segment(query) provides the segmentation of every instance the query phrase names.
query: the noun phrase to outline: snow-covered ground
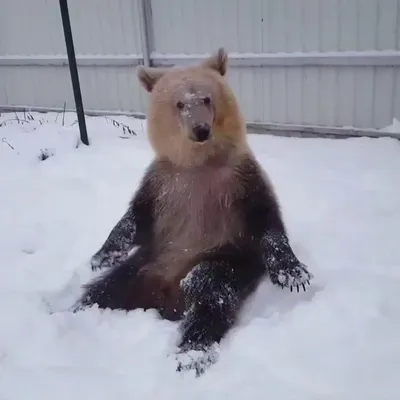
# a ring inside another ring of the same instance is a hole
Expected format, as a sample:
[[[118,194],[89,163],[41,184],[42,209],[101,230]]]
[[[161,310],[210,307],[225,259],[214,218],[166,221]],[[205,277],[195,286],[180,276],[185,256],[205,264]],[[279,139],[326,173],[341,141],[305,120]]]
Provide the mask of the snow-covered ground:
[[[295,253],[309,266],[315,277],[307,293],[283,291],[265,282],[245,309],[239,324],[222,343],[219,361],[200,378],[175,372],[176,364],[172,354],[177,336],[177,324],[159,320],[155,312],[138,310],[128,314],[92,309],[75,314],[65,311],[77,298],[80,285],[92,275],[87,261],[99,247],[122,214],[152,155],[145,133],[145,121],[126,117],[114,117],[116,121],[126,124],[139,135],[124,134],[122,127],[103,117],[86,118],[91,146],[78,145],[78,127],[75,114],[59,114],[18,113],[18,119],[15,114],[0,115],[0,211],[0,400],[139,399],[191,399],[368,400],[399,400],[400,391],[400,143],[392,139],[349,139],[345,140],[299,139],[250,135],[251,146],[275,183]],[[41,161],[43,152],[51,156]]]

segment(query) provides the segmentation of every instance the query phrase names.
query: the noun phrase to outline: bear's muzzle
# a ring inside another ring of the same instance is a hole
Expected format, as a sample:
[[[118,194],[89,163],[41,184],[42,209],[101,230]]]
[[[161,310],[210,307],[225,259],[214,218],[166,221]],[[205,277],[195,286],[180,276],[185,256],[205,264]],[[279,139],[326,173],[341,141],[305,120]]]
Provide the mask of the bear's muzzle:
[[[210,138],[211,128],[209,124],[205,123],[200,123],[202,124],[195,124],[192,129],[193,135],[191,135],[191,139],[197,142],[204,142]]]

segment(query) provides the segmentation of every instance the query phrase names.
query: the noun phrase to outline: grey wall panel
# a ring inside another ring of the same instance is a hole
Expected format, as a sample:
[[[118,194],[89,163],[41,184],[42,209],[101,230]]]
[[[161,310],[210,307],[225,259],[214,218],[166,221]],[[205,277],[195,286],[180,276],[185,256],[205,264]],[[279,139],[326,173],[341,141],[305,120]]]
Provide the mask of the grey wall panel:
[[[146,0],[150,59],[157,63],[177,64],[210,53],[222,45],[231,53],[232,59],[228,78],[242,106],[246,119],[252,122],[366,128],[380,128],[391,123],[394,117],[400,119],[400,0]],[[137,82],[135,65],[144,62],[144,19],[140,10],[144,0],[68,0],[70,14],[85,108],[95,110],[145,112],[148,97]],[[0,105],[26,105],[42,107],[62,107],[66,100],[70,108],[74,107],[58,1],[48,0],[2,0],[2,12],[0,16]]]
[[[0,67],[0,105],[16,105],[63,108],[65,101],[68,108],[74,108],[72,89],[68,67],[28,67],[18,67],[18,76],[15,72],[15,67]],[[104,67],[83,67],[79,70],[80,76],[83,103],[87,109],[100,110],[134,112],[140,112],[146,108],[147,97],[137,81],[135,68],[127,67],[110,68]]]
[[[400,0],[215,0],[167,0],[151,0],[154,20],[155,51],[162,53],[198,53],[209,52],[217,43],[226,46],[231,52],[305,52],[373,50],[400,50],[399,41]]]
[[[68,0],[72,30],[77,54],[141,54],[141,40],[138,7],[138,0]],[[66,54],[59,6],[59,2],[54,0],[2,0],[2,11],[0,15],[0,55],[51,55]]]
[[[398,120],[400,116],[399,100],[400,96],[400,67],[353,67],[266,67],[254,69],[250,68],[236,68],[229,71],[228,79],[239,99],[245,115],[248,120],[259,122],[265,122],[285,124],[294,124],[355,127],[362,128],[378,128],[390,124],[395,116]]]

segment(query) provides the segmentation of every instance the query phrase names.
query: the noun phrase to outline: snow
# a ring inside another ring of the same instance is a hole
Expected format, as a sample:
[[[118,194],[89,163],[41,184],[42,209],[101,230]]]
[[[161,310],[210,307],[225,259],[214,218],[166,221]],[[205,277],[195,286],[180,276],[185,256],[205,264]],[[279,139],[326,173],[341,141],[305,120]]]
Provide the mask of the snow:
[[[380,129],[380,132],[387,133],[399,134],[400,137],[400,121],[395,118],[393,118],[393,121],[391,125],[385,127]]]
[[[219,360],[197,379],[191,373],[177,373],[173,354],[178,332],[176,323],[159,320],[155,312],[138,310],[129,313],[100,311],[96,308],[73,314],[67,310],[80,293],[79,286],[93,276],[88,262],[125,211],[128,202],[152,156],[145,134],[146,121],[116,116],[115,121],[128,125],[137,135],[127,133],[108,117],[86,117],[91,146],[78,145],[78,125],[74,114],[39,113],[0,115],[0,252],[1,256],[0,305],[0,399],[113,399],[117,398],[148,399],[253,399],[308,400],[333,399],[394,400],[400,398],[400,300],[400,239],[400,144],[397,140],[358,138],[342,140],[287,138],[249,134],[250,144],[276,186],[293,248],[300,260],[309,266],[315,277],[306,293],[279,289],[265,281],[244,309],[238,324],[221,344]],[[51,157],[39,160],[45,148]]]

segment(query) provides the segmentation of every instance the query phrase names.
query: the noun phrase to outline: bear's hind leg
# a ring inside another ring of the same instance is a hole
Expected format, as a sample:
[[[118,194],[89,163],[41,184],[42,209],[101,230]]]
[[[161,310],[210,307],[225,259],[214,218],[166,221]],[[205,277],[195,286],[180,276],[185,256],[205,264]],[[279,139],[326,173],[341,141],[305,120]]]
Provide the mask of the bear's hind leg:
[[[99,308],[119,309],[128,311],[138,307],[137,303],[140,296],[140,291],[144,277],[140,274],[140,270],[145,262],[145,257],[137,253],[121,264],[113,267],[97,278],[83,286],[84,291],[75,306],[75,311],[97,304]]]
[[[179,345],[179,354],[178,371],[190,369],[195,369],[198,377],[211,364],[216,361],[214,348],[234,324],[241,306],[247,297],[256,286],[266,271],[261,260],[256,259],[255,255],[247,254],[230,246],[225,246],[202,261],[182,280],[181,285],[185,299],[187,312],[180,325],[181,333],[181,339]],[[195,360],[190,358],[192,351],[200,353],[200,357]]]

